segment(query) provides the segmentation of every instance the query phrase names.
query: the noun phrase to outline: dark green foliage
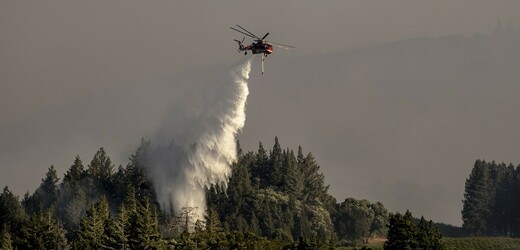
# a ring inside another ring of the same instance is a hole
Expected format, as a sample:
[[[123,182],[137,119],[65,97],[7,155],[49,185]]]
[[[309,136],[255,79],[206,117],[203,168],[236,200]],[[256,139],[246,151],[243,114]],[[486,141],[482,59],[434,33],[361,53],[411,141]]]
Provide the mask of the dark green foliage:
[[[464,250],[487,249],[520,249],[520,239],[516,238],[494,237],[467,237],[463,238],[443,238],[443,244],[447,250]]]
[[[468,179],[466,181],[462,211],[463,227],[469,234],[474,235],[505,236],[520,237],[520,201],[517,197],[520,192],[520,166],[515,168],[513,165],[499,164],[492,162],[477,160]]]
[[[126,226],[124,226],[124,235],[120,234],[119,238],[127,238],[130,249],[154,249],[161,248],[162,244],[159,228],[157,212],[155,206],[151,204],[147,197],[141,202],[136,199],[135,194],[132,194],[133,189],[131,189],[125,202],[125,211],[127,215],[120,215],[120,218],[127,220]]]
[[[387,236],[387,240],[384,245],[384,249],[442,249],[442,236],[437,228],[433,226],[433,221],[428,222],[422,217],[419,223],[415,224],[412,215],[408,210],[404,215],[404,216],[398,213],[394,215],[390,216],[388,233]]]
[[[57,211],[64,223],[64,226],[67,231],[72,232],[78,229],[81,217],[84,215],[87,209],[87,193],[82,181],[87,176],[81,160],[79,156],[76,156],[74,162],[66,173],[60,186],[58,200]]]
[[[443,223],[434,223],[434,226],[440,230],[441,234],[445,237],[465,237],[469,236],[463,228],[459,226],[455,226]]]
[[[47,210],[42,212],[37,212],[31,216],[30,220],[25,223],[22,229],[20,240],[17,244],[19,248],[24,249],[69,249],[69,247],[65,233],[66,233],[61,224],[57,222],[51,210]]]
[[[13,248],[13,242],[11,234],[7,228],[4,228],[0,233],[0,249],[3,250],[12,250]]]
[[[432,221],[427,222],[422,216],[419,223],[417,226],[416,238],[417,244],[417,249],[442,249],[442,245],[441,242],[442,236],[439,230],[434,226]]]
[[[464,198],[464,206],[462,211],[463,225],[464,228],[476,235],[481,235],[486,234],[487,224],[491,211],[492,193],[488,165],[488,163],[477,160],[471,173],[469,178],[466,180]]]
[[[385,249],[414,249],[417,245],[415,235],[417,231],[416,226],[413,221],[413,217],[408,210],[404,216],[398,213],[390,217],[389,224],[389,228],[387,236],[387,240],[385,243]]]
[[[125,206],[121,205],[119,209],[111,229],[112,239],[114,248],[119,249],[129,249],[129,232],[130,230],[128,221],[129,219],[129,214]]]
[[[277,138],[272,149],[268,154],[260,142],[258,152],[242,153],[236,163],[232,165],[232,174],[225,192],[218,185],[210,187],[207,192],[208,206],[214,208],[219,215],[224,231],[229,232],[254,233],[261,236],[282,241],[292,242],[301,236],[307,239],[313,238],[322,245],[334,236],[334,229],[330,214],[335,208],[335,200],[327,193],[328,188],[324,183],[324,176],[319,171],[319,167],[311,153],[304,156],[300,146],[297,157],[291,149],[283,150]]]
[[[40,185],[36,190],[32,196],[28,196],[24,197],[23,204],[28,214],[31,215],[34,213],[49,209],[54,206],[57,200],[58,196],[58,185],[59,179],[57,176],[56,169],[55,171],[54,166],[50,166],[47,172]]]
[[[95,154],[91,162],[86,171],[87,175],[86,181],[88,186],[87,192],[90,201],[95,201],[99,199],[99,195],[105,195],[110,200],[114,199],[114,194],[115,188],[113,184],[112,179],[113,172],[114,167],[111,161],[110,157],[108,157],[104,149],[100,148]]]
[[[355,242],[361,240],[365,243],[367,242],[369,237],[386,235],[387,229],[387,225],[389,221],[389,216],[388,212],[380,202],[373,204],[366,200],[357,200],[352,198],[348,198],[342,203],[337,205],[336,212],[334,216],[336,234],[338,235],[339,239],[343,239],[351,242]]]
[[[75,246],[81,249],[100,249],[109,246],[110,242],[107,241],[105,237],[108,233],[109,225],[113,223],[108,210],[108,203],[107,199],[103,196],[97,203],[91,205],[87,211],[86,216],[81,220],[80,229],[76,233]]]
[[[18,234],[21,228],[26,219],[25,211],[22,206],[17,197],[5,186],[0,196],[0,232],[12,232]]]
[[[125,183],[125,184],[119,186],[118,192],[115,194],[121,195],[122,198],[125,194],[129,186],[135,188],[135,193],[137,197],[149,197],[150,200],[155,200],[154,193],[151,182],[148,179],[145,171],[146,167],[149,163],[148,157],[150,149],[150,142],[143,139],[141,139],[141,142],[134,154],[130,155],[130,161],[125,170],[124,171],[124,175],[120,177],[121,181]]]
[[[203,232],[198,234],[184,235],[168,244],[172,249],[184,249],[188,250],[195,249],[212,249],[216,250],[239,249],[247,250],[252,249],[252,250],[275,249],[285,249],[289,246],[287,242],[276,240],[269,240],[251,233],[242,233],[238,232],[210,234]]]
[[[73,164],[64,176],[62,184],[62,186],[67,185],[71,187],[77,187],[80,181],[84,175],[85,173],[84,166],[78,154],[75,159]]]
[[[52,165],[37,190],[31,195],[27,193],[21,203],[6,187],[0,198],[0,204],[3,233],[1,238],[6,247],[10,244],[19,249],[65,249],[71,247],[75,249],[162,249],[166,248],[183,249],[328,249],[333,248],[336,238],[334,219],[344,210],[329,193],[323,176],[313,154],[304,154],[300,146],[296,155],[292,149],[283,150],[277,138],[272,149],[268,153],[260,142],[258,152],[243,152],[237,141],[238,159],[231,167],[232,172],[228,183],[218,183],[207,188],[207,210],[204,218],[193,219],[195,208],[186,207],[174,215],[159,210],[152,186],[146,175],[150,143],[143,140],[126,167],[119,166],[115,172],[113,162],[102,147],[97,151],[86,169],[78,155],[64,175],[61,184]],[[349,207],[351,226],[363,229],[357,234],[347,234],[353,239],[382,234],[386,230],[387,210],[379,203],[371,204],[367,201],[360,201],[360,206]]]

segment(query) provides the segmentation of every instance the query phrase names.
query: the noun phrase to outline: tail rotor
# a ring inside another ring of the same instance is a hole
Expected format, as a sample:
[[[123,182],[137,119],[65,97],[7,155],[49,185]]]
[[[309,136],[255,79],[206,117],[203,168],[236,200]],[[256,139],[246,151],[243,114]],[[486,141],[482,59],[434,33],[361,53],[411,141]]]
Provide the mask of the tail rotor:
[[[245,36],[242,40],[242,41],[235,39],[233,40],[236,41],[238,43],[239,47],[240,48],[236,51],[240,53],[240,51],[244,48],[243,43],[245,39]]]

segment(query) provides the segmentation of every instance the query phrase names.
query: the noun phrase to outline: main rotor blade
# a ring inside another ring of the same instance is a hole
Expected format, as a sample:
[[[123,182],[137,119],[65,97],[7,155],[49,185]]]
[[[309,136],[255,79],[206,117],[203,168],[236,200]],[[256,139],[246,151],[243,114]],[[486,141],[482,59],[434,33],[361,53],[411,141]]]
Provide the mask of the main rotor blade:
[[[241,26],[237,24],[235,25],[242,29],[246,32],[258,39],[263,40],[261,39],[257,36],[251,32]]]
[[[252,38],[256,38],[256,37],[251,35],[239,30],[232,27],[229,27],[229,28],[238,32]]]
[[[294,46],[282,44],[269,41],[265,41],[272,44],[278,47],[286,49],[290,49],[295,48]]]
[[[263,41],[269,34],[270,33],[266,33],[261,39]]]

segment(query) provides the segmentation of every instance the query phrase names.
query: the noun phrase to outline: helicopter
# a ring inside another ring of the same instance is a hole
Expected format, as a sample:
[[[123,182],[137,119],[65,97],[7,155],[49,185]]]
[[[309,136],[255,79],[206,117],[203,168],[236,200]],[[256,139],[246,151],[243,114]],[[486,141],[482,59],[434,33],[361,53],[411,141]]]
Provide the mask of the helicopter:
[[[264,39],[270,34],[267,33],[261,38],[239,25],[237,24],[235,25],[239,28],[229,27],[229,28],[251,38],[255,39],[255,41],[249,45],[245,46],[244,44],[245,37],[241,40],[233,39],[239,44],[238,53],[243,51],[246,56],[249,50],[254,54],[262,54],[261,58],[262,72],[262,76],[264,73],[264,59],[268,55],[273,53],[273,45],[274,45],[280,48],[287,49],[291,49],[296,47],[288,45],[267,41]]]

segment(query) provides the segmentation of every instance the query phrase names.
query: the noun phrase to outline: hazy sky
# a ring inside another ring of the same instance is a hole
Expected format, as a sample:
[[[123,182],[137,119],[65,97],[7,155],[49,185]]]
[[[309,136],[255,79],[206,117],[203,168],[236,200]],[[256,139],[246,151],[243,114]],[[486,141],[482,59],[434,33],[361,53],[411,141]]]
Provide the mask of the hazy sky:
[[[236,44],[231,40],[242,37],[227,28],[237,23],[260,35],[270,32],[272,41],[294,45],[297,49],[275,53],[267,64],[267,74],[279,75],[285,73],[276,67],[276,60],[312,59],[319,55],[373,46],[416,37],[438,37],[448,35],[461,35],[469,37],[474,33],[491,33],[499,21],[511,20],[516,31],[520,22],[520,1],[454,0],[420,1],[198,1],[100,1],[0,1],[0,185],[7,185],[19,195],[35,189],[49,166],[54,164],[61,177],[78,153],[86,165],[96,150],[103,145],[116,163],[124,165],[141,138],[152,136],[175,101],[186,93],[195,93],[201,82],[218,70],[227,68],[243,56],[236,53]],[[366,187],[337,181],[343,174],[346,179],[370,175],[371,165],[362,170],[337,165],[338,153],[327,149],[339,145],[333,135],[324,142],[311,136],[316,126],[302,126],[299,139],[287,139],[287,146],[296,147],[298,143],[315,154],[325,173],[333,173],[331,191],[342,201],[342,194],[371,198],[391,196],[384,183],[364,193]],[[270,147],[272,142],[264,137],[278,135],[283,140],[286,130],[267,130],[264,124],[252,124],[246,121],[242,143],[252,148],[260,140]],[[383,159],[392,152],[373,151],[380,142],[360,139],[352,159],[364,167],[372,159]],[[463,186],[463,179],[443,184],[438,183],[419,188],[412,182],[402,184],[399,188],[424,189],[431,195],[440,186],[450,190]],[[263,100],[257,100],[258,105],[250,108],[247,116],[259,123],[266,122],[270,111],[261,109]],[[445,213],[431,214],[437,220],[460,224],[460,214],[453,214],[453,207]],[[355,110],[357,120],[369,116],[374,110],[361,106]],[[268,85],[279,84],[274,82],[265,83],[269,78],[252,77],[252,83]],[[413,152],[416,161],[431,159],[421,150]],[[307,119],[326,119],[321,111],[307,115]],[[322,92],[316,98],[328,99],[333,93]],[[385,105],[407,104],[390,98]],[[452,194],[451,200],[461,199],[462,191]],[[293,95],[313,97],[312,93],[293,92]],[[408,171],[412,176],[428,176],[423,172]],[[413,141],[407,141],[405,149],[414,150]],[[251,86],[250,99],[255,99],[255,87]],[[269,88],[262,88],[265,97],[270,98]],[[299,119],[280,123],[298,125]],[[338,133],[344,133],[347,128],[337,125]],[[293,102],[279,104],[297,108]],[[357,128],[370,125],[359,121]],[[348,122],[349,116],[345,115],[339,120]],[[499,161],[513,161],[518,159],[495,159]],[[373,179],[367,178],[367,183],[378,183]],[[395,209],[406,209],[397,205],[390,205]],[[470,169],[473,159],[466,160]],[[385,139],[390,134],[380,131]],[[327,76],[321,76],[320,80],[327,81]],[[396,167],[390,162],[386,168]],[[282,77],[289,82],[292,77]]]

